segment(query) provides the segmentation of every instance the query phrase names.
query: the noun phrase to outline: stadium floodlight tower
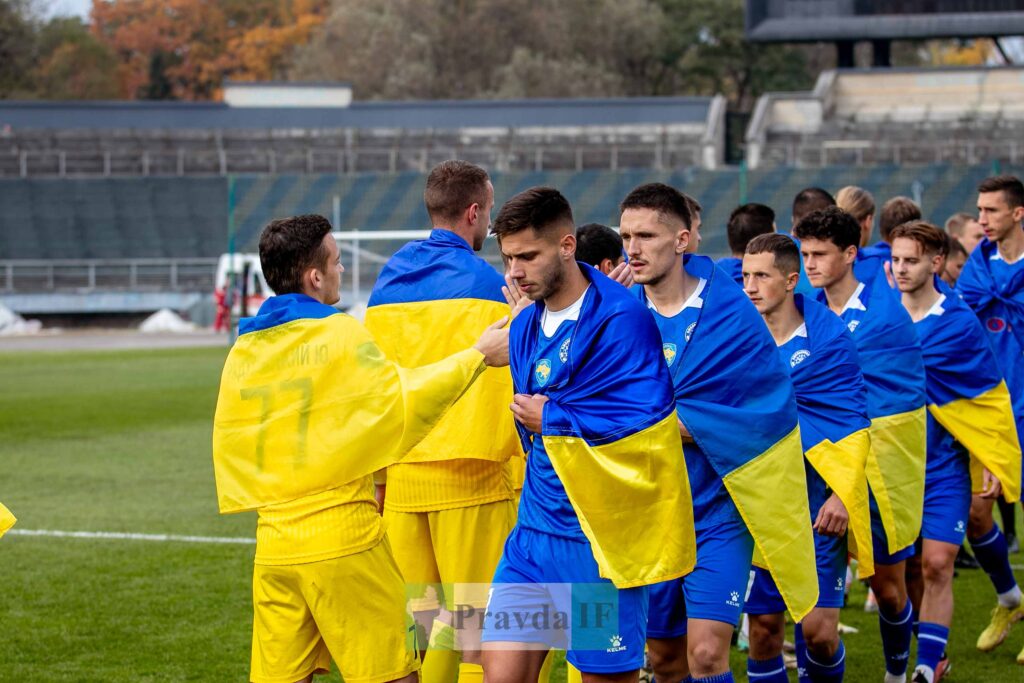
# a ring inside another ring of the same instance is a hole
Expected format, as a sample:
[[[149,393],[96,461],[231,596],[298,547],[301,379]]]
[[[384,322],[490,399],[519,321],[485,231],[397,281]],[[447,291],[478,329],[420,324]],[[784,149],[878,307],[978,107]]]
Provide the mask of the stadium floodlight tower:
[[[860,41],[871,41],[873,48],[873,67],[891,67],[891,41],[896,40],[923,40],[943,38],[992,38],[1006,61],[1011,63],[998,40],[1000,36],[1024,35],[1024,4],[1017,0],[746,0],[746,37],[752,42],[835,42],[837,49],[837,65],[841,68],[854,67],[854,45]]]

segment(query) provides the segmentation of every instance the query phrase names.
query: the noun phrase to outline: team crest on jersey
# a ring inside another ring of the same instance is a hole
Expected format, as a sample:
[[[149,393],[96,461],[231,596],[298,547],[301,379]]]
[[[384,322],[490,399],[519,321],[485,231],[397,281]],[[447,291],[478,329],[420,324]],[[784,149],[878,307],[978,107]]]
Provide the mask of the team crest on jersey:
[[[685,342],[689,342],[695,329],[697,323],[693,322],[687,327],[685,331],[684,338]]]
[[[668,367],[672,367],[677,357],[677,346],[672,343],[663,343],[663,353],[668,366]]]
[[[551,362],[547,359],[540,359],[537,363],[534,371],[535,379],[541,387],[546,386],[551,377]]]
[[[562,363],[566,363],[568,359],[568,355],[570,344],[571,337],[567,337],[563,342],[560,347],[559,352],[559,358]]]
[[[858,320],[853,320],[848,323],[848,328],[851,333],[852,333],[856,330],[859,325],[860,321]]]
[[[991,317],[986,322],[986,327],[990,332],[997,333],[1001,333],[1007,328],[1007,324],[1002,318],[996,317]]]
[[[810,356],[810,351],[802,349],[792,354],[790,361],[791,368],[799,364],[805,360]]]

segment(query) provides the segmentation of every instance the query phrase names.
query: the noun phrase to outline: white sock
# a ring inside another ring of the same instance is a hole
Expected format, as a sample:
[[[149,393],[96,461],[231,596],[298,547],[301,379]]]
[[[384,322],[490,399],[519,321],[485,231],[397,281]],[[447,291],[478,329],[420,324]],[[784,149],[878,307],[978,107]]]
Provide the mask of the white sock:
[[[1012,589],[1004,593],[998,594],[998,604],[1003,607],[1009,609],[1013,609],[1020,606],[1022,598],[1022,593],[1019,586],[1014,586]]]
[[[919,673],[920,674],[923,675],[928,683],[933,683],[935,673],[933,669],[929,667],[922,665],[918,665],[915,670],[915,679]]]
[[[885,674],[884,683],[906,683],[906,673],[898,676],[886,672]]]

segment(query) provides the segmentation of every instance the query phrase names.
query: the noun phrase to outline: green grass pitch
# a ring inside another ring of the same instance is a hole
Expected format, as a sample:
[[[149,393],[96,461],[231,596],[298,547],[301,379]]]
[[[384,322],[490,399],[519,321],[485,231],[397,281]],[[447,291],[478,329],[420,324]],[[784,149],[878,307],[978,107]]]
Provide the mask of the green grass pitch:
[[[211,423],[224,349],[174,351],[0,354],[0,498],[20,519],[15,529],[124,532],[253,538],[256,519],[251,514],[220,516],[217,512],[210,452]],[[85,681],[247,681],[251,622],[251,577],[254,546],[19,536],[9,535],[0,540],[0,680]],[[1024,669],[1013,662],[1024,643],[1024,624],[1018,626],[1002,649],[985,656],[972,646],[995,600],[989,583],[981,571],[962,572],[956,582],[957,608],[950,649],[954,667],[951,681],[1024,681]],[[876,683],[883,677],[875,617],[862,612],[863,591],[858,585],[842,621],[861,630],[845,638],[848,650],[847,681]],[[739,680],[745,680],[745,657],[737,651],[732,661]]]

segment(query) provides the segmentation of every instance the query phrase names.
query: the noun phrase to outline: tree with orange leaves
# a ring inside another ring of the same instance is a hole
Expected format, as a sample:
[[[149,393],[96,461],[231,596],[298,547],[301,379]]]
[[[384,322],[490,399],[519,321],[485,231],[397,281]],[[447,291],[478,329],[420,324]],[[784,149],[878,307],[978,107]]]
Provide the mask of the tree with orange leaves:
[[[119,89],[125,98],[203,100],[219,98],[222,82],[227,78],[263,80],[280,76],[294,48],[307,41],[311,33],[325,19],[327,0],[93,0],[91,18],[93,33],[117,56]]]

